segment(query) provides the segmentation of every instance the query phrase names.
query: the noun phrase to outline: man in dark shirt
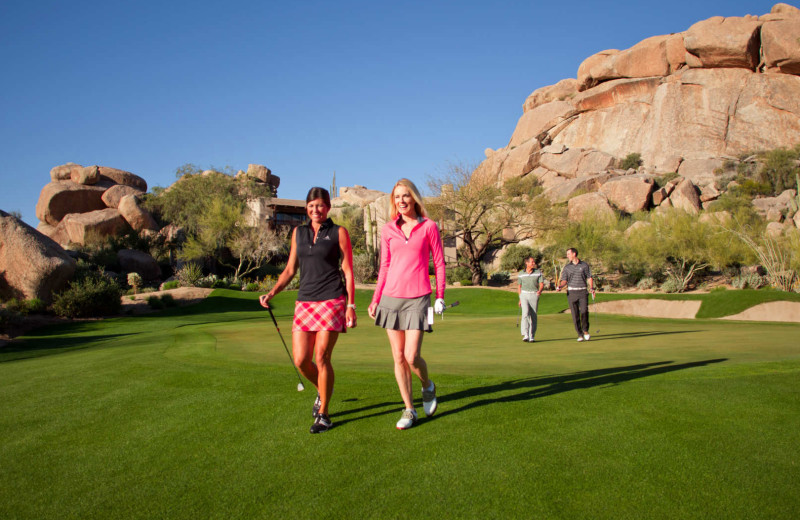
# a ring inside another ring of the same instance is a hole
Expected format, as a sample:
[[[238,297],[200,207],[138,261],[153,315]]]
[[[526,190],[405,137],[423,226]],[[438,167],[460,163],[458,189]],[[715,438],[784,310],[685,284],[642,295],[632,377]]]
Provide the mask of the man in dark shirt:
[[[571,248],[566,251],[568,262],[562,271],[557,292],[566,286],[569,306],[572,316],[574,325],[578,335],[577,341],[588,341],[590,337],[589,330],[588,295],[590,290],[594,299],[595,292],[593,281],[588,264],[579,259],[577,249]]]

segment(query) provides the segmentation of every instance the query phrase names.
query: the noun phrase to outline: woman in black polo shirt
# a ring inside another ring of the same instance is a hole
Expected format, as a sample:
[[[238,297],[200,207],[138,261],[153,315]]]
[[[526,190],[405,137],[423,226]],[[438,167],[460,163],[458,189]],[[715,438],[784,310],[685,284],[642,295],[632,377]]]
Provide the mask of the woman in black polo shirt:
[[[354,283],[352,268],[352,249],[348,231],[343,227],[337,225],[327,216],[331,207],[329,191],[315,186],[308,193],[306,200],[306,209],[310,222],[295,228],[292,235],[290,255],[286,267],[269,293],[260,297],[261,306],[268,307],[268,302],[292,280],[299,266],[300,278],[292,330],[293,360],[298,369],[319,391],[312,409],[314,421],[309,432],[316,433],[327,431],[332,425],[328,412],[328,407],[334,384],[334,373],[331,361],[332,351],[340,333],[356,326]]]

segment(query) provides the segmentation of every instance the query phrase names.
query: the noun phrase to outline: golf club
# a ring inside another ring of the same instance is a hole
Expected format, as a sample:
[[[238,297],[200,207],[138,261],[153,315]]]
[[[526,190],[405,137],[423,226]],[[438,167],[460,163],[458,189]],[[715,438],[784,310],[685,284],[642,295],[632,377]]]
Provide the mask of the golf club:
[[[443,321],[444,314],[444,310],[454,307],[458,306],[460,303],[460,301],[457,301],[444,307],[443,312],[441,313],[441,317]]]
[[[297,391],[304,391],[304,386],[300,374],[295,365],[291,354],[286,344],[273,313],[271,307],[267,307],[267,308],[281,340],[286,351],[291,361],[297,375],[299,382],[297,386]]]

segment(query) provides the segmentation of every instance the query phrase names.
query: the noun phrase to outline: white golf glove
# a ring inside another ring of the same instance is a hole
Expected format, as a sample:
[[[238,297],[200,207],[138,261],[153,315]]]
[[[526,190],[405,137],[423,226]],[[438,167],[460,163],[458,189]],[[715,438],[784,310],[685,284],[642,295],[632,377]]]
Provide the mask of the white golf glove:
[[[434,308],[435,313],[442,315],[445,308],[445,303],[444,299],[440,298],[435,299]]]

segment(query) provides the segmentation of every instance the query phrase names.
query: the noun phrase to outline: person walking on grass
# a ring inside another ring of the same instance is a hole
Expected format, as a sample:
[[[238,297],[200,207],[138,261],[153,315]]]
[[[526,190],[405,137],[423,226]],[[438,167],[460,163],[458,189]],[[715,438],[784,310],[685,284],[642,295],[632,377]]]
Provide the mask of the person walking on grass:
[[[542,272],[537,268],[537,264],[534,257],[530,256],[525,259],[525,268],[518,275],[518,291],[519,299],[518,303],[521,309],[522,314],[520,322],[521,333],[523,342],[534,342],[537,326],[538,300],[543,290],[544,286]]]
[[[577,249],[569,248],[566,252],[568,263],[562,270],[557,292],[565,286],[567,287],[568,302],[575,329],[578,335],[577,342],[590,340],[589,328],[588,295],[590,291],[594,299],[595,291],[593,280],[590,269],[587,263],[579,259]]]
[[[417,187],[409,179],[400,179],[393,188],[390,197],[390,219],[381,230],[380,270],[372,301],[368,309],[369,316],[375,320],[375,324],[386,329],[394,361],[394,372],[405,407],[400,419],[396,424],[397,429],[404,430],[413,426],[417,420],[417,414],[413,403],[412,374],[418,378],[422,385],[423,409],[426,416],[432,416],[437,410],[436,386],[429,376],[427,364],[421,355],[423,332],[432,332],[431,323],[427,318],[430,303],[431,285],[428,270],[429,260],[432,256],[435,269],[436,289],[435,312],[440,314],[444,311],[445,271],[442,241],[436,223],[429,219]]]
[[[306,211],[310,220],[308,224],[297,226],[292,233],[290,252],[286,267],[271,290],[260,298],[260,304],[267,309],[271,299],[290,283],[299,266],[300,279],[295,308],[292,330],[292,346],[294,363],[302,374],[317,388],[317,396],[312,408],[314,421],[310,429],[310,433],[322,433],[332,427],[329,411],[329,405],[334,385],[334,373],[331,361],[331,356],[339,334],[357,326],[356,319],[352,251],[349,233],[345,228],[335,224],[328,216],[331,205],[329,191],[319,187],[312,187],[306,198]]]

